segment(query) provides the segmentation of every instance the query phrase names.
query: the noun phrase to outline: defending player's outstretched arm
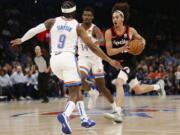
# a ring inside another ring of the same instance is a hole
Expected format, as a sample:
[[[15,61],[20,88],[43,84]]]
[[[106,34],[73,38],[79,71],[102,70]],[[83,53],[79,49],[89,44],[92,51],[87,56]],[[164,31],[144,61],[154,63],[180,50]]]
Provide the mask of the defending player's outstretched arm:
[[[101,58],[109,63],[117,69],[121,69],[122,67],[119,62],[118,62],[114,60],[113,60],[106,55],[98,46],[94,44],[88,36],[84,28],[83,27],[79,25],[77,28],[77,32],[79,36],[83,41],[87,46],[88,44],[88,46],[97,56],[101,57]]]
[[[22,38],[18,38],[14,40],[13,39],[10,43],[13,45],[11,46],[19,45],[35,36],[37,34],[42,32],[46,30],[50,30],[53,25],[55,20],[53,19],[49,19],[43,23],[40,24],[33,28],[32,28],[25,33]]]

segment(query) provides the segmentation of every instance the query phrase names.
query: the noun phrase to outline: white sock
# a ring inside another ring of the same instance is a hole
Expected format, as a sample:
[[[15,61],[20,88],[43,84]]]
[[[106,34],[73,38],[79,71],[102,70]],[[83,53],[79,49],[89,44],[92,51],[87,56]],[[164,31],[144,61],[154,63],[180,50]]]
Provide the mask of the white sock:
[[[116,110],[119,115],[121,115],[122,109],[121,107],[116,107]]]
[[[153,85],[154,89],[152,90],[156,90],[156,91],[160,89],[160,85],[156,84]]]
[[[116,111],[116,103],[114,102],[110,104],[112,105],[111,106],[113,110],[113,112]]]
[[[75,103],[72,101],[68,101],[65,108],[64,113],[65,115],[69,117],[75,108]]]
[[[78,109],[80,116],[81,119],[86,118],[84,119],[88,119],[87,115],[85,110],[84,103],[83,101],[78,101],[76,104],[76,106]]]
[[[89,95],[93,95],[94,93],[94,89],[92,87],[88,92]]]

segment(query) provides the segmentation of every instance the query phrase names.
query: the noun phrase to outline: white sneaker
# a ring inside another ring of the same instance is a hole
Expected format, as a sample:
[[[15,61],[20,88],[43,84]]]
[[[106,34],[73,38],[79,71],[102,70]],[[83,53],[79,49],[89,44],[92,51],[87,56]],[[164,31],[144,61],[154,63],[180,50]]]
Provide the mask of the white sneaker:
[[[164,97],[166,97],[166,92],[164,88],[165,87],[165,83],[164,80],[160,80],[156,83],[160,86],[160,89],[157,91],[159,96]]]
[[[110,113],[104,113],[104,117],[110,120],[112,120],[116,117],[113,115],[117,112],[114,112]]]
[[[24,100],[25,98],[21,96],[22,97],[19,97],[20,100]]]
[[[99,95],[99,91],[98,90],[94,90],[94,101],[93,99],[94,106],[96,106],[96,102]]]
[[[29,96],[26,97],[27,100],[31,100],[32,98]]]
[[[118,112],[115,112],[111,113],[105,113],[104,116],[106,118],[114,121],[118,123],[122,123],[123,121],[123,117],[122,116],[124,115],[120,114],[116,113]]]
[[[99,92],[96,90],[91,89],[88,93],[90,95],[88,103],[88,109],[91,109],[95,107],[96,105],[96,101],[99,95]]]

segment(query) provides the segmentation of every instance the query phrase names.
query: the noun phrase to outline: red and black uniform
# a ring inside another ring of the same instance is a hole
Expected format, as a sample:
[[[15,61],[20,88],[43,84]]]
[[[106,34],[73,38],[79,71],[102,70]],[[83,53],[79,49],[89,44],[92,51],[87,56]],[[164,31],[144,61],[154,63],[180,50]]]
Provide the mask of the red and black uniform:
[[[111,58],[119,61],[123,67],[127,67],[131,70],[130,71],[129,73],[128,71],[123,69],[123,70],[128,76],[128,83],[132,78],[133,80],[136,76],[136,56],[133,55],[128,53],[129,52],[123,52],[125,53],[120,53],[116,55],[110,56]],[[113,27],[112,29],[111,27],[110,31],[111,29],[112,41],[112,48],[119,48],[129,43],[127,42],[131,40],[129,34],[129,27],[125,27],[125,31],[120,35],[116,33],[116,32]],[[118,75],[119,70],[118,72],[116,69],[117,75]]]

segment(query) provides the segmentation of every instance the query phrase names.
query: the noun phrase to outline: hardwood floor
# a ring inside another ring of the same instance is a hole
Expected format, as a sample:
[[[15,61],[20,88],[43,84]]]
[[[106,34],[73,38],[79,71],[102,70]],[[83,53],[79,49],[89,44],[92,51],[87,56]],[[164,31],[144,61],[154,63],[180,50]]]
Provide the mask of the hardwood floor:
[[[77,110],[73,113],[71,121],[71,126],[73,131],[72,135],[180,135],[180,96],[170,96],[165,99],[155,96],[138,96],[136,97],[126,97],[125,102],[125,112],[124,123],[120,124],[113,123],[112,121],[108,120],[103,117],[103,113],[111,111],[109,103],[103,97],[99,97],[97,102],[97,106],[95,109],[87,111],[88,115],[96,122],[96,126],[88,129],[81,127]],[[0,135],[59,135],[64,134],[60,131],[61,127],[56,118],[56,115],[60,112],[62,112],[67,99],[53,99],[49,102],[51,103],[43,104],[38,101],[25,101],[0,103]],[[87,97],[85,103],[87,106]]]

